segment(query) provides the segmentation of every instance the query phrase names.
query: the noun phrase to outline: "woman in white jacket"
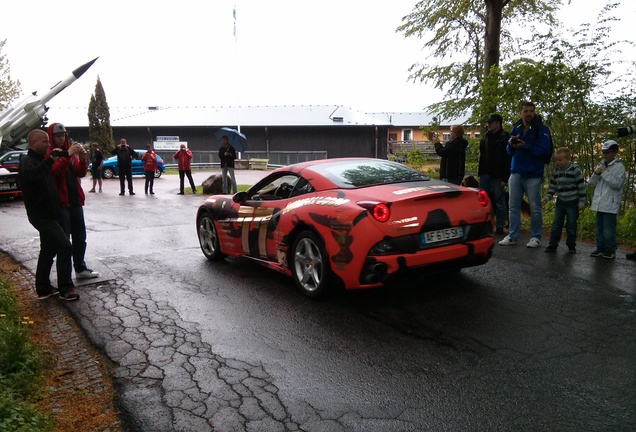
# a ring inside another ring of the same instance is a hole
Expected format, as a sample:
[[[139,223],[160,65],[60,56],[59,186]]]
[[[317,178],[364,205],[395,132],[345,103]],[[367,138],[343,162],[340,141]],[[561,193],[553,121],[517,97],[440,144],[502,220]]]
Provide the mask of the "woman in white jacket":
[[[616,242],[616,227],[622,193],[622,188],[626,179],[626,171],[624,165],[616,159],[618,148],[616,141],[610,140],[602,144],[603,161],[596,168],[592,176],[587,182],[595,187],[594,193],[590,209],[597,212],[595,228],[596,244],[596,250],[591,253],[591,257],[601,257],[614,260],[617,247]]]

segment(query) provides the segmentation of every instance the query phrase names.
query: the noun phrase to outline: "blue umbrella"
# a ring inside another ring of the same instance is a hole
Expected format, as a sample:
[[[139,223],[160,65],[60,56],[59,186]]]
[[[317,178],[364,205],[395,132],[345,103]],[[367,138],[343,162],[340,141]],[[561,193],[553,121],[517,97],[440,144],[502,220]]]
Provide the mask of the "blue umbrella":
[[[239,132],[238,130],[225,127],[223,127],[214,132],[214,137],[220,142],[222,137],[225,136],[227,137],[230,144],[235,150],[239,152],[245,152],[248,148],[247,139],[245,135]]]

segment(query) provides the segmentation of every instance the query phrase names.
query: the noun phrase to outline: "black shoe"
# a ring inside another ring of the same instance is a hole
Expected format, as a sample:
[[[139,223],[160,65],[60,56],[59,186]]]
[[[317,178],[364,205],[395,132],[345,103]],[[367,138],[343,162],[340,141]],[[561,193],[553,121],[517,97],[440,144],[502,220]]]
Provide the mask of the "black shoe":
[[[571,254],[576,254],[576,252],[577,252],[575,247],[573,246],[569,246],[568,252]]]
[[[632,260],[636,261],[636,252],[632,252],[634,253],[626,254],[626,259],[628,260]]]
[[[590,257],[599,257],[603,256],[603,253],[597,250],[594,250],[594,251],[590,253]]]
[[[125,195],[123,192],[118,195],[122,196]]]
[[[192,194],[195,195],[197,193],[196,190],[193,189]]]
[[[40,300],[43,300],[52,296],[59,294],[59,290],[53,286],[49,286],[48,291],[45,292],[47,293],[38,293],[37,297],[39,301]]]
[[[150,191],[150,195],[154,195],[154,192],[152,191]]]
[[[148,194],[148,191],[145,191],[145,194]]]
[[[549,253],[556,252],[557,248],[556,246],[549,246],[545,248],[544,252]]]
[[[614,259],[616,257],[615,253],[604,253],[603,256],[603,258],[608,259]]]
[[[178,192],[180,193],[176,193],[179,195],[184,195],[184,192]]]
[[[61,300],[70,301],[74,301],[79,299],[81,297],[73,291],[70,291],[64,294],[59,293],[61,294],[59,296]]]
[[[137,195],[133,192],[129,192],[129,195]]]

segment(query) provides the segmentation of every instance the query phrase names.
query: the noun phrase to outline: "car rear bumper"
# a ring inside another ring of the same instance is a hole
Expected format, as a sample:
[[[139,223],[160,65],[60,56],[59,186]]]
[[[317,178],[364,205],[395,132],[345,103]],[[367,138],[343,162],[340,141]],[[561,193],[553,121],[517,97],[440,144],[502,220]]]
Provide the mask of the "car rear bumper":
[[[434,273],[453,270],[485,264],[491,258],[494,245],[493,237],[485,238],[464,243],[422,250],[408,254],[367,257],[360,272],[358,283],[360,288],[368,288],[377,287],[387,283],[391,280],[423,273]]]

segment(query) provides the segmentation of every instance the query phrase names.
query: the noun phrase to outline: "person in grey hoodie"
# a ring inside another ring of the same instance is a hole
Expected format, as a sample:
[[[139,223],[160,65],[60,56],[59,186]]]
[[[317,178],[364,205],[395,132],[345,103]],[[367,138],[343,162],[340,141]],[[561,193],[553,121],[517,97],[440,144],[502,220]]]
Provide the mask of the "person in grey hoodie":
[[[557,196],[554,215],[549,244],[544,252],[556,252],[561,236],[564,224],[566,229],[566,243],[570,253],[576,253],[577,222],[579,215],[579,211],[585,209],[586,198],[585,181],[581,171],[577,164],[571,161],[570,150],[566,147],[559,147],[555,153],[555,168],[550,179],[548,192],[542,200],[542,204],[552,201],[554,196]]]
[[[614,260],[617,247],[616,240],[616,228],[623,186],[626,179],[626,171],[624,165],[616,159],[618,151],[618,145],[616,141],[610,140],[603,143],[601,147],[603,157],[603,161],[599,163],[588,181],[589,184],[595,186],[591,209],[596,212],[595,234],[596,238],[596,249],[589,255],[593,257],[601,257]]]

